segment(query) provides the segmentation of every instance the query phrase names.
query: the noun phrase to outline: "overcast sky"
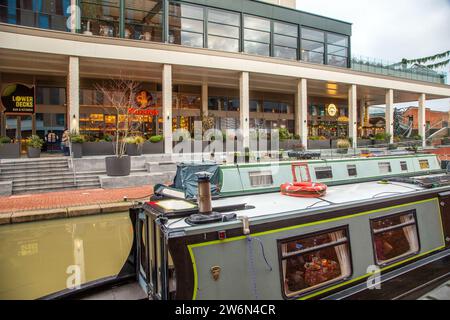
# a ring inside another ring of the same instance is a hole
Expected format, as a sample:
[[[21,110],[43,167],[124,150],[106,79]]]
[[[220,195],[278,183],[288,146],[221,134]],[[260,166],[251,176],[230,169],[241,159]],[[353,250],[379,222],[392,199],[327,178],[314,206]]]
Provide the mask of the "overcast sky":
[[[315,0],[297,0],[297,9],[322,15],[352,23],[353,34],[352,39],[352,55],[361,55],[396,62],[404,58],[412,59],[432,55],[450,50],[450,0]],[[431,101],[426,105],[433,109],[450,111],[450,99]],[[450,73],[450,69],[448,65],[445,71]]]

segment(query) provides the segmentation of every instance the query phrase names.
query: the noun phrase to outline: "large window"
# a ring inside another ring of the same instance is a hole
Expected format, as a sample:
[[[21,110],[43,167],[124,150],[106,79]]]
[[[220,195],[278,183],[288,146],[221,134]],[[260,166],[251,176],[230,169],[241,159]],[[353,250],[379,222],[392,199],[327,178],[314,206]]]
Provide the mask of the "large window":
[[[298,29],[296,25],[284,24],[286,23],[273,22],[273,34],[274,47],[273,56],[283,58],[295,60],[297,59],[298,35]]]
[[[39,1],[27,0],[0,0],[0,22],[48,29],[64,31],[68,31],[66,22],[68,18],[67,8],[70,6],[70,0],[43,0]]]
[[[371,220],[371,229],[372,229],[376,263],[379,265],[386,265],[403,258],[416,253],[419,251],[419,243],[416,219],[416,212],[414,210],[408,212],[387,217]]]
[[[340,67],[347,67],[348,63],[348,47],[349,45],[348,40],[348,36],[340,35],[332,33],[327,33],[327,64]]]
[[[81,28],[83,33],[89,35],[96,35],[108,37],[120,37],[120,32],[119,28],[120,20],[120,0],[100,1],[92,1],[80,0],[81,10]]]
[[[324,64],[325,40],[325,33],[322,31],[306,28],[303,27],[301,30],[301,58],[303,61],[321,64]]]
[[[171,43],[194,47],[204,47],[204,11],[203,7],[189,5],[176,3],[171,3],[169,13],[169,42]]]
[[[125,28],[124,37],[130,39],[140,40],[161,42],[162,40],[163,0],[125,0]]]
[[[225,51],[237,52],[239,51],[240,25],[240,15],[236,13],[227,12],[219,10],[209,9],[208,12],[208,48]]]
[[[281,261],[284,296],[292,298],[313,290],[323,287],[344,279],[351,275],[351,256],[349,246],[348,232],[347,228],[342,228],[280,241],[279,246]]]
[[[244,16],[244,51],[247,53],[265,56],[270,56],[271,34],[271,21],[266,19],[249,16]]]

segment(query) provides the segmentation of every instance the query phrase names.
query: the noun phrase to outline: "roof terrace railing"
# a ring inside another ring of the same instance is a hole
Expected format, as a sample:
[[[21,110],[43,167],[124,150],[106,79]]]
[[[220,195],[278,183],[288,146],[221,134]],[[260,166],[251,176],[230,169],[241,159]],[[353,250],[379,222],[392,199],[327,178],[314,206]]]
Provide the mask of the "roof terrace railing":
[[[393,63],[385,60],[359,56],[353,56],[351,60],[351,69],[358,71],[378,74],[414,80],[436,83],[445,84],[447,83],[447,77],[445,73],[438,72],[421,65],[416,65],[410,66],[399,63]]]

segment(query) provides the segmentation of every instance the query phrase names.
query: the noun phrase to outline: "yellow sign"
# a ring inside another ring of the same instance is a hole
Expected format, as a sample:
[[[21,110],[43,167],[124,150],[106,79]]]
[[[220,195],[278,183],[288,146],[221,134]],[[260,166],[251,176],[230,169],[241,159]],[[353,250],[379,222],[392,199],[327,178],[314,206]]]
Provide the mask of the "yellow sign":
[[[327,106],[327,111],[329,115],[329,116],[333,117],[337,115],[338,110],[336,106],[337,105],[331,104]]]

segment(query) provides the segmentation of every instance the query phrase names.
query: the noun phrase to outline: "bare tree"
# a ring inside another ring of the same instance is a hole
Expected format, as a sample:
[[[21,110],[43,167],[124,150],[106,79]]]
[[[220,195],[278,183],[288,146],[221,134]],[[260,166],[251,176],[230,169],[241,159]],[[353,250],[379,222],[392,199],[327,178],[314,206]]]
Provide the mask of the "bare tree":
[[[127,139],[131,132],[135,131],[137,128],[132,124],[136,124],[134,115],[136,110],[146,108],[146,104],[143,103],[139,104],[136,101],[136,96],[140,87],[140,83],[132,80],[118,79],[113,79],[94,85],[97,91],[101,92],[103,99],[103,104],[109,108],[107,109],[113,109],[116,117],[115,135],[114,139],[115,151],[115,155],[120,158],[124,156],[126,152]],[[120,127],[121,123],[124,126]]]

